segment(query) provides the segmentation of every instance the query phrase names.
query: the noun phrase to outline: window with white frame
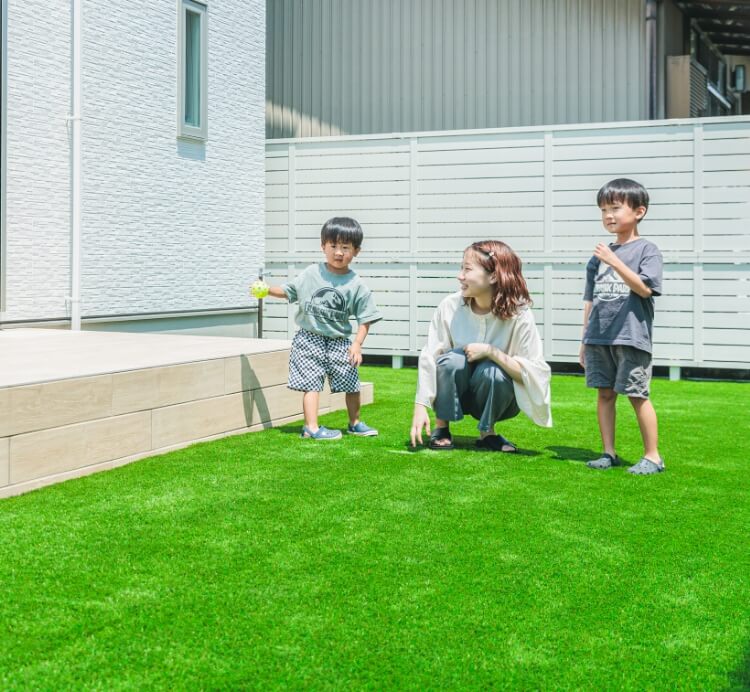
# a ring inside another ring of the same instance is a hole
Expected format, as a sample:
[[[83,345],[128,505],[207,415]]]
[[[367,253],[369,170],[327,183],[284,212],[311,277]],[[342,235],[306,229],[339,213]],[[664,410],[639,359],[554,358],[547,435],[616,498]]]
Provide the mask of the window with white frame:
[[[207,67],[208,9],[206,3],[193,0],[178,0],[178,119],[178,136],[198,140],[207,140],[207,102],[208,72]]]

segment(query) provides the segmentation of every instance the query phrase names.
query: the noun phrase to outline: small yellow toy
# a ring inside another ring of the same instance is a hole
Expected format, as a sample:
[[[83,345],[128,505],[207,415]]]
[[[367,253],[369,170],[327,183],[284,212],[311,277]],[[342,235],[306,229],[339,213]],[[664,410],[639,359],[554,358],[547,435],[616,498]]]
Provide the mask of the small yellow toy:
[[[250,287],[250,291],[251,295],[257,299],[261,299],[266,297],[269,293],[269,285],[261,279],[254,281]]]

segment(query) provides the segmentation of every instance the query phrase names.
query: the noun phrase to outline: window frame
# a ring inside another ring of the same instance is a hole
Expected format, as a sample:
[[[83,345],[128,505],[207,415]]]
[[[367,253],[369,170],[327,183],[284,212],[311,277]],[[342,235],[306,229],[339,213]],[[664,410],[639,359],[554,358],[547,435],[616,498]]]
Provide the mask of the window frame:
[[[178,18],[177,54],[177,137],[205,142],[208,138],[208,4],[206,0],[177,0]],[[186,75],[187,65],[186,47],[187,37],[186,32],[188,11],[200,15],[200,46],[199,50],[200,70],[199,126],[189,125],[185,120]]]

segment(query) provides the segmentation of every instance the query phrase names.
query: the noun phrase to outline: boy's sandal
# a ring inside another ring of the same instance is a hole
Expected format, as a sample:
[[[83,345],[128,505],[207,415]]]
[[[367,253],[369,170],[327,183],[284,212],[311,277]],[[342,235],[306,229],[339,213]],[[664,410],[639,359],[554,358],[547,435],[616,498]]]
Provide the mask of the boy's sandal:
[[[476,440],[475,444],[477,448],[496,452],[511,453],[517,453],[517,446],[502,435],[497,434],[493,434],[480,439]],[[505,449],[505,447],[510,447],[510,449]]]
[[[628,469],[628,473],[636,475],[649,475],[662,472],[665,470],[663,458],[656,462],[643,456],[637,464]]]
[[[606,470],[619,465],[620,461],[619,457],[610,454],[605,452],[599,458],[591,460],[586,463],[589,468],[600,470]]]
[[[452,441],[452,437],[448,427],[440,427],[434,429],[431,434],[428,445],[430,449],[444,451],[455,449]],[[440,440],[448,440],[448,444],[440,444]]]
[[[317,431],[313,432],[306,426],[304,426],[300,437],[304,438],[318,440],[336,440],[341,439],[342,435],[341,431],[329,429],[323,426],[320,426]]]
[[[355,425],[348,424],[347,433],[353,435],[361,437],[376,436],[378,435],[378,430],[371,427],[366,424],[361,420]]]

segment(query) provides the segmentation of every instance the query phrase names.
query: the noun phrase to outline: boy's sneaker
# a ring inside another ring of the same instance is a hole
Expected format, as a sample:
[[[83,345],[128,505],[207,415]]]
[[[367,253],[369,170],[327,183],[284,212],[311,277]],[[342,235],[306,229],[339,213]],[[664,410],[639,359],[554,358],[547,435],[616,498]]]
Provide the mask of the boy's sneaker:
[[[365,437],[370,436],[377,436],[379,431],[366,425],[363,421],[359,421],[356,425],[348,425],[347,433],[357,436],[361,436]]]
[[[661,458],[657,463],[644,456],[637,464],[628,469],[628,473],[636,475],[649,475],[662,472],[665,470],[664,462]]]
[[[317,431],[313,432],[306,426],[303,426],[301,437],[318,440],[337,440],[342,438],[342,434],[340,430],[332,430],[320,425]]]
[[[590,468],[600,470],[605,470],[611,468],[612,466],[619,465],[620,461],[618,457],[605,452],[598,458],[587,462],[587,466]]]

